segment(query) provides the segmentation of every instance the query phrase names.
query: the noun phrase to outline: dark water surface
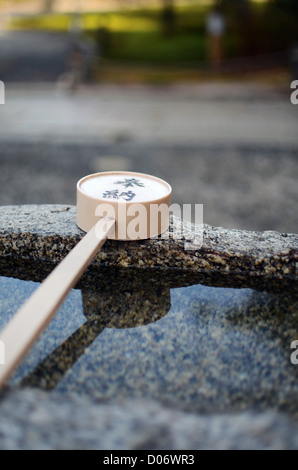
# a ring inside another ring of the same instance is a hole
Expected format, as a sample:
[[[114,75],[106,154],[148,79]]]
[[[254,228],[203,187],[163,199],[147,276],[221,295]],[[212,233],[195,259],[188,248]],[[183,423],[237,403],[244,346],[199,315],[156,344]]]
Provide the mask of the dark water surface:
[[[167,286],[167,282],[156,284],[150,279],[135,283],[130,280],[110,278],[105,274],[100,287],[86,285],[80,289],[73,289],[59,311],[10,380],[9,385],[13,387],[30,386],[52,390],[62,394],[85,394],[94,399],[104,400],[124,398],[141,398],[156,399],[178,409],[203,412],[252,409],[275,409],[287,411],[292,415],[298,414],[298,365],[291,364],[291,343],[298,339],[298,298],[290,293],[276,294],[246,289],[225,288],[200,285],[175,288]],[[1,276],[0,281],[0,329],[4,326],[30,294],[38,287],[39,283]]]

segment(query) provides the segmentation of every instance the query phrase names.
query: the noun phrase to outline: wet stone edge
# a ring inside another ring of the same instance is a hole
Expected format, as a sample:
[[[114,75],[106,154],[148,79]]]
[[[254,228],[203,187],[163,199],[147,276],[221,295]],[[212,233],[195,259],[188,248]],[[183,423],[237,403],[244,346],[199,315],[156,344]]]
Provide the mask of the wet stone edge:
[[[242,279],[246,278],[254,283],[280,283],[295,287],[297,283],[298,263],[298,234],[283,234],[271,231],[261,232],[227,229],[207,225],[195,226],[172,216],[169,232],[158,238],[149,240],[124,242],[108,240],[93,260],[90,266],[91,270],[111,268],[117,268],[124,271],[161,272],[169,274],[191,276],[195,278],[214,277]],[[18,206],[0,206],[0,258],[28,260],[58,264],[85,234],[76,225],[76,206],[56,205],[23,205]],[[198,248],[186,249],[188,242],[195,236],[199,240],[203,235],[203,244]],[[181,227],[183,235],[181,239]]]

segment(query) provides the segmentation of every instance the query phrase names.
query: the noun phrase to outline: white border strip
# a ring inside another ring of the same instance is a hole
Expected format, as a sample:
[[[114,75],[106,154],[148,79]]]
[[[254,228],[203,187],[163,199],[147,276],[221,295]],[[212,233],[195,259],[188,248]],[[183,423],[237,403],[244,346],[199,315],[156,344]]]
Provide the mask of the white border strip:
[[[5,363],[5,346],[3,342],[1,340],[0,343],[0,365],[4,365]]]
[[[5,104],[5,86],[3,81],[0,81],[0,104]]]

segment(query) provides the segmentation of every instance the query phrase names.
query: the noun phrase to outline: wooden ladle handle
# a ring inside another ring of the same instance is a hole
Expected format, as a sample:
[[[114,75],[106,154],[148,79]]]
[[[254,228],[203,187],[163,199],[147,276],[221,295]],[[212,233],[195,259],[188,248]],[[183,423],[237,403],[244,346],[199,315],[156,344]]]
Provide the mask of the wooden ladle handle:
[[[13,317],[0,334],[0,342],[4,349],[4,364],[0,364],[0,389],[3,385],[27,352],[50,321],[70,291],[74,286],[97,252],[104,244],[109,234],[114,230],[115,220],[107,219],[105,224],[95,225],[75,247],[70,252],[43,282]]]

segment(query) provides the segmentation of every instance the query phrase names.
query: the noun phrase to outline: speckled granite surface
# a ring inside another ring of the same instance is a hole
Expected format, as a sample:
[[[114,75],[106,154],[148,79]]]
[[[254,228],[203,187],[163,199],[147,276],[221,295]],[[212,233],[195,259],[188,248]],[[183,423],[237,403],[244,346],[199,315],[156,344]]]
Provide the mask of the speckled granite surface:
[[[39,390],[13,391],[5,403],[6,396],[0,403],[0,441],[1,449],[39,449],[44,450],[61,449],[144,450],[184,450],[209,449],[244,450],[248,449],[273,450],[296,450],[298,446],[298,425],[282,414],[271,412],[257,414],[247,412],[231,415],[225,414],[199,415],[187,413],[167,408],[153,401],[129,400],[117,404],[92,402],[85,397],[71,397],[51,396]],[[96,460],[101,463],[100,454]]]
[[[134,256],[124,249],[122,253],[132,268],[122,263],[117,242],[106,242],[104,260],[99,256],[68,297],[55,317],[10,380],[0,397],[0,448],[171,449],[232,448],[298,448],[298,366],[291,362],[292,342],[298,339],[298,297],[294,286],[297,281],[294,271],[297,253],[297,236],[272,233],[229,232],[205,226],[204,250],[183,251],[179,240],[157,240],[129,244]],[[33,218],[34,208],[3,208],[1,217],[15,214],[12,225],[1,229],[0,286],[0,329],[4,325],[55,264],[83,234],[78,229],[73,233],[74,208],[46,206],[55,217],[51,224],[48,216],[45,233],[41,215]],[[152,254],[154,262],[147,270],[137,264],[137,254],[140,246],[145,260],[144,245]],[[223,276],[220,256],[242,272],[241,283],[238,276]],[[267,287],[272,279],[265,270],[266,266],[276,266],[275,277],[281,288],[261,290],[261,286]],[[250,265],[258,282],[258,291],[245,284]],[[195,267],[211,253],[214,260],[197,275]],[[72,230],[55,233],[66,215]],[[55,256],[46,252],[52,236],[56,236]],[[215,276],[207,275],[210,267],[220,272]],[[30,230],[24,230],[26,218],[30,220]],[[35,247],[34,256],[30,256],[29,246]],[[159,248],[162,242],[169,255]],[[215,248],[220,257],[214,262]],[[285,272],[289,265],[293,271]],[[284,282],[291,278],[292,284]]]
[[[291,363],[291,342],[297,339],[298,299],[296,295],[259,292],[251,289],[218,288],[199,285],[170,289],[155,283],[154,279],[138,277],[134,283],[131,278],[112,279],[108,276],[101,279],[101,290],[94,290],[93,285],[73,290],[64,305],[10,380],[0,400],[0,448],[71,448],[75,447],[125,449],[148,448],[297,448],[298,392],[298,366]],[[0,277],[0,328],[37,286],[36,282]],[[163,440],[157,439],[156,429],[163,429]],[[72,431],[64,440],[60,436],[71,427]],[[22,401],[22,392],[24,399],[16,414],[16,404]],[[196,433],[189,433],[188,426],[193,429],[198,426]],[[36,389],[45,389],[45,394],[39,394]],[[120,429],[116,424],[117,416],[121,423]],[[90,415],[94,415],[94,420],[88,421]],[[210,432],[202,437],[208,427]]]
[[[159,239],[136,242],[122,242],[108,241],[92,262],[92,266],[147,269],[173,270],[198,276],[198,281],[212,277],[220,277],[228,283],[231,278],[252,287],[272,285],[294,288],[297,284],[298,262],[298,234],[282,234],[275,232],[251,232],[218,228],[205,225],[199,230],[190,224],[182,222],[174,217],[169,231]],[[76,210],[74,206],[52,205],[30,205],[26,206],[4,206],[0,208],[0,257],[15,256],[19,258],[43,261],[57,262],[63,258],[84,234],[76,225]]]
[[[9,383],[13,387],[23,385],[55,390],[57,393],[87,395],[95,400],[139,398],[154,399],[185,411],[207,412],[242,411],[250,408],[284,410],[298,416],[297,402],[298,388],[298,367],[291,364],[291,342],[298,339],[296,331],[298,308],[297,298],[290,295],[276,295],[245,289],[212,288],[199,285],[162,291],[149,279],[143,290],[135,292],[132,284],[114,283],[115,291],[109,290],[103,294],[110,281],[108,277],[100,292],[92,290],[74,291]],[[2,281],[3,302],[9,297],[16,307],[21,300],[17,290],[11,295],[15,280]],[[7,319],[4,308],[1,312],[1,327]],[[18,288],[21,292],[27,285],[22,283]]]

